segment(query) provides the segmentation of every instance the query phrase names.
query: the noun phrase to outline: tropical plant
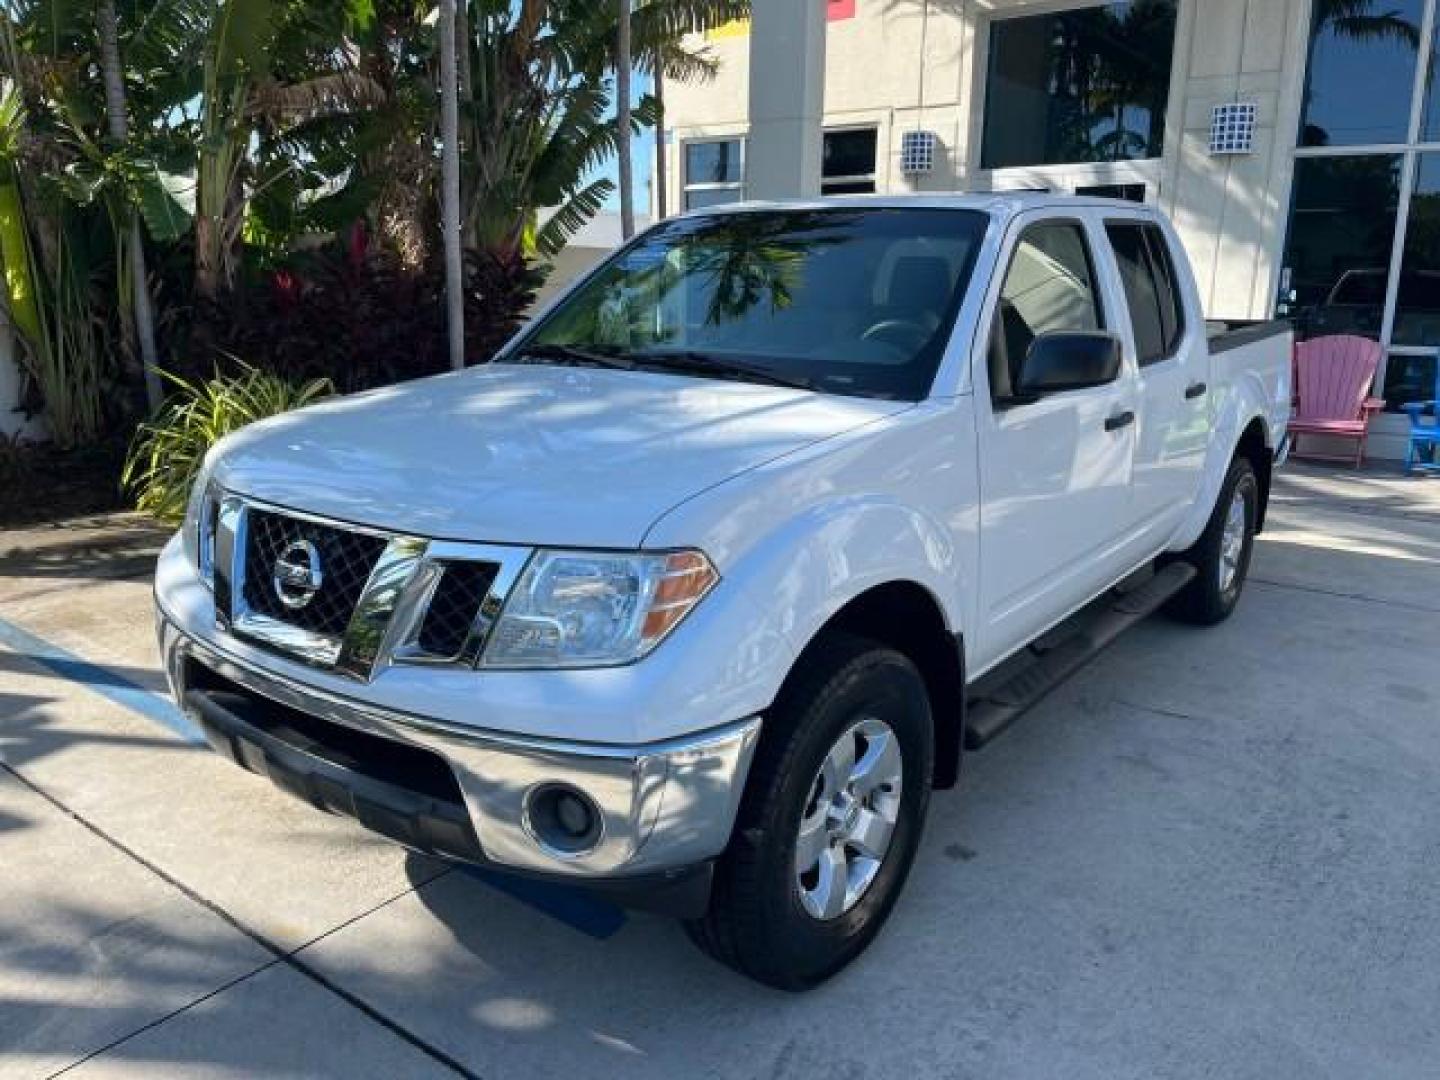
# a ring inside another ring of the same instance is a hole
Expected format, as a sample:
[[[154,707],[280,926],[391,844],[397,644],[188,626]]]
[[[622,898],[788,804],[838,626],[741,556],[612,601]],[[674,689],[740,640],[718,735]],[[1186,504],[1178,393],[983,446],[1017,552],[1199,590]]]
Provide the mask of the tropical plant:
[[[300,384],[242,365],[240,375],[192,382],[169,376],[177,389],[158,415],[140,425],[122,471],[122,484],[135,495],[137,507],[166,523],[178,523],[184,514],[188,494],[207,452],[218,440],[250,423],[309,405],[333,393],[329,380],[314,380]]]
[[[207,313],[208,331],[218,352],[195,355],[187,371],[198,376],[216,362],[222,371],[233,371],[232,356],[263,358],[264,368],[292,381],[318,377],[329,378],[341,392],[350,392],[444,371],[449,367],[445,271],[439,259],[413,269],[392,249],[371,243],[359,225],[348,230],[344,240],[287,258],[286,265],[244,285],[242,292]],[[464,303],[465,356],[473,362],[485,362],[518,327],[522,314],[533,302],[542,276],[532,263],[503,263],[487,253],[467,251],[461,295]]]
[[[529,254],[551,257],[600,209],[615,190],[614,182],[596,172],[619,148],[619,123],[611,116],[619,25],[616,4],[579,0],[472,0],[470,60],[473,71],[473,99],[463,103],[465,234],[476,246],[500,255]],[[652,0],[636,7],[631,17],[631,42],[637,67],[646,71],[661,63],[669,77],[688,80],[714,72],[714,60],[702,49],[686,43],[683,36],[749,13],[749,0]],[[633,112],[636,124],[653,125],[657,118],[653,97],[646,96]],[[536,222],[538,209],[556,208],[542,226]]]
[[[103,388],[106,381],[106,328],[93,303],[96,291],[95,235],[85,214],[66,204],[54,184],[34,181],[34,148],[25,143],[25,106],[13,81],[0,88],[0,253],[3,257],[9,323],[19,337],[21,363],[43,402],[51,436],[64,448],[92,441],[104,428]]]

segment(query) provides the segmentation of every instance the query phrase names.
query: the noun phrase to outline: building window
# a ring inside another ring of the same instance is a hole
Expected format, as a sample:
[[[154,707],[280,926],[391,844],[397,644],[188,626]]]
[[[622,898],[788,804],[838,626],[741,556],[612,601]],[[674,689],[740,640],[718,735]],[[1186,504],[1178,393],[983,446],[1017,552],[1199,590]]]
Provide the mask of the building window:
[[[1108,198],[1145,204],[1147,196],[1147,186],[1143,183],[1115,183],[1107,184],[1077,185],[1074,192],[1078,196]]]
[[[875,192],[877,129],[870,127],[826,131],[823,135],[821,191],[823,195],[866,194]]]
[[[684,144],[684,209],[689,210],[743,200],[743,139],[727,139],[723,140],[689,141]]]
[[[1317,0],[1313,10],[1300,139],[1301,146],[1342,146],[1407,142],[1419,50],[1420,27],[1426,0],[1345,0]]]
[[[1051,14],[999,19],[991,23],[981,163],[985,169],[1154,158],[1161,157],[1176,27],[1176,0],[1131,0]]]
[[[1285,262],[1289,295],[1281,313],[1295,318],[1300,335],[1355,334],[1376,339],[1380,337],[1399,197],[1402,156],[1391,154],[1301,158],[1297,161],[1293,186],[1289,248]]]
[[[1433,393],[1435,355],[1440,343],[1440,154],[1433,145],[1440,140],[1440,69],[1436,52],[1440,34],[1440,0],[1312,0],[1310,42],[1287,239],[1276,312],[1294,317],[1300,337],[1352,332],[1380,342],[1385,358],[1376,388],[1391,408]],[[1436,27],[1427,40],[1424,27]]]

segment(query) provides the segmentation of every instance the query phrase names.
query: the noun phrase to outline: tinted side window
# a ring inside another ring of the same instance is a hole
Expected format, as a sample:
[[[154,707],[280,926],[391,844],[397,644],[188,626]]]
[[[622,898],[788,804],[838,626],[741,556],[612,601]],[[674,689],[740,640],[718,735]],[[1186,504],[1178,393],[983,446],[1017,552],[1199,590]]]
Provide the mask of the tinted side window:
[[[1183,321],[1174,269],[1163,234],[1156,226],[1138,222],[1108,222],[1106,228],[1117,261],[1135,336],[1138,359],[1142,366],[1160,361],[1171,355],[1183,334]]]
[[[1165,346],[1165,355],[1171,355],[1179,345],[1184,333],[1184,319],[1179,287],[1170,250],[1162,231],[1158,226],[1146,224],[1141,228],[1146,237],[1156,275],[1157,287]]]
[[[1105,323],[1094,278],[1093,264],[1083,229],[1076,221],[1043,222],[1028,228],[1017,242],[1003,281],[988,354],[992,398],[1003,399],[1011,396],[1022,362],[1033,340],[1044,332],[1101,330]]]

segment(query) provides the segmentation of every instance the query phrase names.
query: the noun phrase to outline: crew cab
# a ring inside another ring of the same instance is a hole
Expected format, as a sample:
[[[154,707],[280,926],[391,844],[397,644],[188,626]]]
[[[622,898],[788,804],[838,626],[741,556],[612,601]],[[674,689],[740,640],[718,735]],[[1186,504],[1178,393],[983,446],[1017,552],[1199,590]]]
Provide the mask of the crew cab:
[[[744,204],[664,220],[628,244],[538,315],[486,366],[337,399],[251,426],[217,444],[202,466],[183,528],[161,554],[155,588],[161,649],[174,694],[222,753],[301,797],[425,853],[575,884],[684,918],[695,942],[722,962],[772,986],[803,990],[839,971],[880,932],[915,857],[931,790],[955,786],[963,752],[983,746],[1127,626],[1161,608],[1199,625],[1221,622],[1237,605],[1282,445],[1290,398],[1290,331],[1283,324],[1208,326],[1176,233],[1153,209],[1128,203],[1028,193]]]

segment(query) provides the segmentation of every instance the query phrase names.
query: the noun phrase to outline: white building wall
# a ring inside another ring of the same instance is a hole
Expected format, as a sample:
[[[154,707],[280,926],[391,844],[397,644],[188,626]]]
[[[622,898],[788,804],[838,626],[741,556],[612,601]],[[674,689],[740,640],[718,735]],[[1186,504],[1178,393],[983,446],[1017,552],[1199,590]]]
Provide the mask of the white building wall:
[[[0,315],[0,438],[42,439],[45,434],[45,426],[40,418],[27,418],[17,410],[21,397],[22,375],[16,352],[19,346],[11,325]]]
[[[1160,160],[982,171],[979,167],[989,24],[993,18],[1094,5],[1093,0],[858,0],[856,17],[828,24],[823,126],[872,125],[877,129],[876,187],[882,193],[999,189],[1041,186],[1070,191],[1077,185],[1145,181],[1151,198],[1174,217],[1195,267],[1208,313],[1224,318],[1262,318],[1270,313],[1284,237],[1308,32],[1309,0],[1180,0],[1164,152]],[[750,91],[750,39],[747,33],[723,32],[706,40],[720,70],[709,83],[667,86],[669,207],[683,207],[683,145],[687,140],[745,135]],[[1253,154],[1214,158],[1207,150],[1211,107],[1236,100],[1257,102],[1260,118]],[[923,177],[904,177],[899,166],[902,133],[916,129],[934,131],[938,137],[936,168]]]

